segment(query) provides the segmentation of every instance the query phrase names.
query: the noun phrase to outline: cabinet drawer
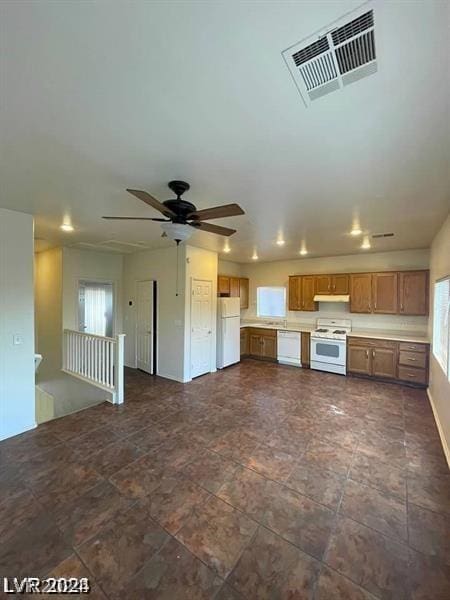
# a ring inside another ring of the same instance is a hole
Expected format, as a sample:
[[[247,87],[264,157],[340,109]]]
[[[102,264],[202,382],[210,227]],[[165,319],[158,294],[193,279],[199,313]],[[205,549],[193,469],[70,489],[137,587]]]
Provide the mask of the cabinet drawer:
[[[395,350],[397,347],[397,342],[370,338],[356,338],[348,337],[348,344],[351,346],[362,346],[372,348],[383,348]]]
[[[260,335],[276,337],[277,335],[277,331],[276,329],[256,328],[250,328],[250,333],[254,335]]]
[[[417,352],[413,352],[401,350],[399,354],[399,365],[411,366],[419,368],[426,368],[426,358],[427,358],[425,353]]]
[[[428,344],[421,344],[404,342],[400,342],[399,347],[400,351],[406,351],[426,353]]]
[[[398,377],[400,380],[413,382],[423,384],[427,384],[427,375],[425,369],[414,368],[410,368],[403,366],[399,366],[398,371]]]

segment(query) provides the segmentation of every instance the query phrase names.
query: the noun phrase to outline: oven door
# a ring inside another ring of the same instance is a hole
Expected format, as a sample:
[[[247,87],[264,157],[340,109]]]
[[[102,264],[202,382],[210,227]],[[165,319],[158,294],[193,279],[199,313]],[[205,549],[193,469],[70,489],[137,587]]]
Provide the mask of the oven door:
[[[311,338],[311,355],[310,360],[312,361],[336,365],[346,365],[346,340],[333,340],[322,338]]]

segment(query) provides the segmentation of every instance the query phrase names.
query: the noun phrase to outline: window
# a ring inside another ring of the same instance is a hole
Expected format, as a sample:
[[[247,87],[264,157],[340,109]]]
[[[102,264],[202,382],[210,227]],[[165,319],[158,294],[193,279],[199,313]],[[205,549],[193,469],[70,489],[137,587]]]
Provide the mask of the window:
[[[286,317],[286,287],[257,287],[257,317]]]
[[[433,354],[445,373],[448,377],[450,382],[450,317],[450,278],[435,282],[434,289],[433,337]]]

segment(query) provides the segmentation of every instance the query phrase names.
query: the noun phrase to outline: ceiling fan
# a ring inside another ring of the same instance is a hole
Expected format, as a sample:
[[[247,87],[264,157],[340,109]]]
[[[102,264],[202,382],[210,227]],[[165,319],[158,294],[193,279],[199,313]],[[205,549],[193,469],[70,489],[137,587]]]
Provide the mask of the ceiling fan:
[[[128,192],[163,214],[165,218],[137,217],[104,216],[103,219],[126,220],[144,220],[161,222],[164,233],[178,244],[190,238],[193,232],[192,228],[224,236],[231,236],[236,230],[204,222],[207,220],[240,215],[245,214],[241,207],[235,203],[199,210],[191,203],[181,198],[184,193],[190,189],[190,185],[183,181],[176,180],[168,182],[168,187],[176,194],[176,198],[161,202],[146,191],[131,189],[127,189]]]

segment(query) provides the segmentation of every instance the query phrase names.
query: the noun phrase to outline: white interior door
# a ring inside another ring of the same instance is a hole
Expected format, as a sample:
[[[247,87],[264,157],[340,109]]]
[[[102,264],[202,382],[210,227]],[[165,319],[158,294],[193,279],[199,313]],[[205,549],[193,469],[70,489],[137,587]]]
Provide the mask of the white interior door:
[[[137,283],[137,299],[136,344],[136,360],[138,368],[148,373],[153,374],[153,333],[154,329],[153,318],[153,281],[141,281]]]
[[[212,281],[192,279],[192,284],[191,307],[191,378],[210,372],[211,368],[212,334]]]

